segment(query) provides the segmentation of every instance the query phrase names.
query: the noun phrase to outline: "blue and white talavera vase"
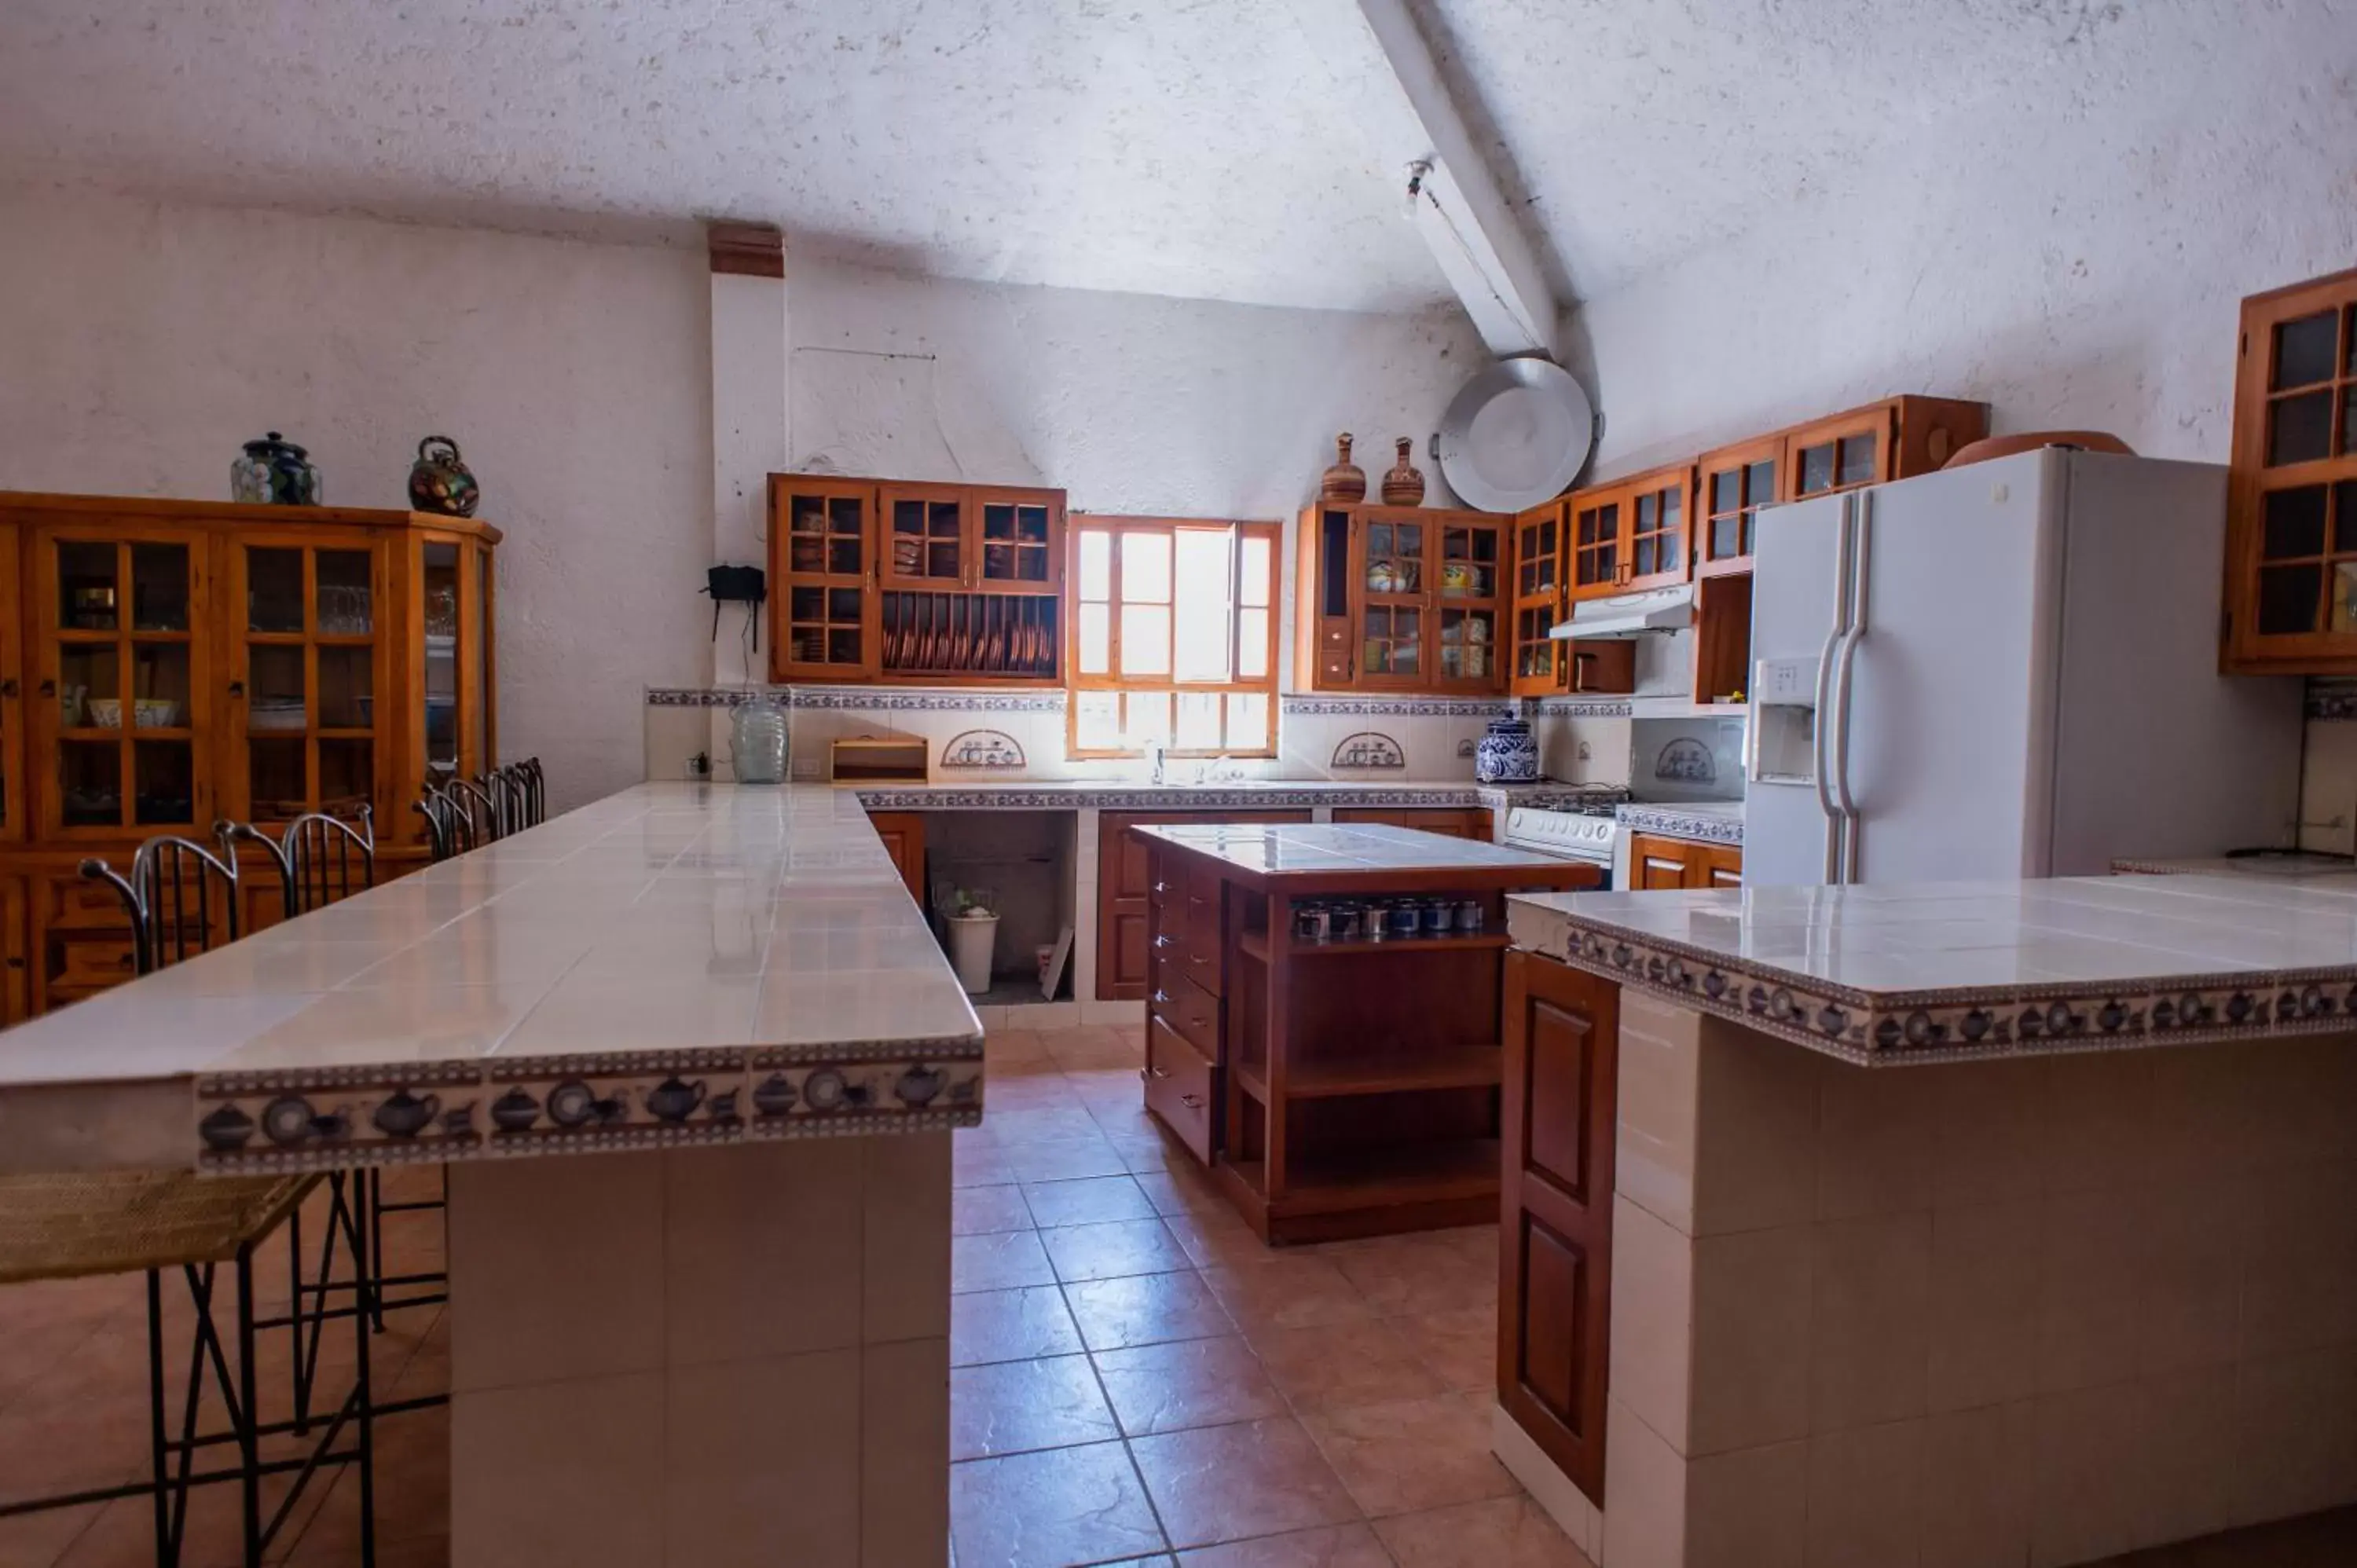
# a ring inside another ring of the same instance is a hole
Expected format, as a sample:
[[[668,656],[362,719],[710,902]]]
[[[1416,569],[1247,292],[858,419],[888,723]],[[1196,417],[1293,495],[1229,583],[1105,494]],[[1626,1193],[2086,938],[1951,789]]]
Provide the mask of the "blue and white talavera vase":
[[[1478,745],[1476,754],[1476,778],[1481,783],[1513,783],[1535,781],[1539,777],[1539,749],[1530,724],[1518,717],[1501,717],[1491,722]]]

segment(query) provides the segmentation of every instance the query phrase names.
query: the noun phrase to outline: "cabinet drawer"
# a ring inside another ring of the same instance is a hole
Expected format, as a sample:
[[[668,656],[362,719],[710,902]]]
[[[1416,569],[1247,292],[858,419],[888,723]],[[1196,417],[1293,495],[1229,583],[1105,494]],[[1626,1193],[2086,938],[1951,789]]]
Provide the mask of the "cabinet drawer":
[[[1330,617],[1322,618],[1319,624],[1318,643],[1321,650],[1329,652],[1346,652],[1351,644],[1350,622],[1347,618]]]
[[[1146,1106],[1200,1159],[1208,1165],[1211,1155],[1216,1071],[1209,1060],[1158,1015],[1148,1018],[1147,1065],[1144,1070]]]
[[[1160,983],[1150,1001],[1151,1014],[1175,1028],[1206,1058],[1216,1061],[1221,1056],[1221,1000],[1179,972],[1178,966],[1167,964],[1157,976]]]
[[[39,885],[45,892],[41,924],[48,929],[103,929],[127,930],[128,919],[122,899],[110,885],[75,877],[50,879]]]
[[[48,980],[52,992],[60,987],[83,988],[103,988],[128,981],[135,975],[135,961],[133,945],[127,937],[117,939],[97,937],[87,939],[61,939],[51,941],[54,962]]]

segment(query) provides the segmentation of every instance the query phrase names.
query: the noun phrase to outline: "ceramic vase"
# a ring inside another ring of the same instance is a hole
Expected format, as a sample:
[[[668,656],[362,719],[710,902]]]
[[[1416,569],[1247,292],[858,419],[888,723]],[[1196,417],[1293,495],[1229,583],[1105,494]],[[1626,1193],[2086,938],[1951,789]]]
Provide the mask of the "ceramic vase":
[[[322,503],[319,470],[308,461],[305,448],[285,440],[280,432],[271,431],[262,439],[244,443],[241,457],[232,464],[232,499],[242,503],[315,506]]]
[[[479,492],[476,478],[464,462],[457,444],[447,436],[430,435],[420,442],[409,480],[410,503],[416,510],[461,517],[472,517],[479,501]]]
[[[1530,724],[1519,718],[1502,717],[1491,721],[1476,749],[1476,778],[1481,783],[1534,782],[1539,777],[1539,749]]]
[[[1409,507],[1421,505],[1426,490],[1426,479],[1411,462],[1412,439],[1402,436],[1395,441],[1396,463],[1383,477],[1381,492],[1384,505]]]
[[[1362,500],[1366,493],[1367,484],[1365,473],[1351,462],[1352,435],[1346,432],[1337,436],[1337,460],[1323,472],[1318,496],[1320,502],[1336,503],[1351,503]]]

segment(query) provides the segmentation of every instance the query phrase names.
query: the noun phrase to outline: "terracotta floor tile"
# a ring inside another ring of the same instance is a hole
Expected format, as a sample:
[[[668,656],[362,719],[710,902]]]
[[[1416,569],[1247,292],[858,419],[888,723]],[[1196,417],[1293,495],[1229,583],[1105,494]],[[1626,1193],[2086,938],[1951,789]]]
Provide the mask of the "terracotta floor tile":
[[[1113,1069],[1068,1070],[1061,1074],[1063,1081],[1084,1101],[1114,1101],[1125,1099],[1133,1103],[1143,1103],[1141,1080],[1135,1069]]]
[[[962,1460],[1103,1441],[1122,1435],[1086,1356],[1056,1358],[954,1368],[951,1375],[952,1459]]]
[[[1509,1497],[1383,1519],[1373,1526],[1400,1568],[1594,1568],[1593,1564],[1537,1504],[1527,1497]]]
[[[960,1130],[953,1135],[952,1187],[964,1187],[1011,1184],[1018,1178],[996,1145],[972,1141],[968,1130]]]
[[[953,1192],[952,1224],[952,1234],[959,1235],[1009,1232],[1035,1228],[1033,1219],[1018,1186],[963,1187]]]
[[[1068,1283],[1172,1272],[1191,1267],[1187,1254],[1158,1217],[1140,1219],[1077,1225],[1039,1233],[1059,1280]]]
[[[1157,1126],[1142,1132],[1109,1133],[1109,1140],[1128,1170],[1135,1175],[1190,1173],[1200,1175],[1203,1167],[1192,1153]]]
[[[1257,1358],[1240,1337],[1174,1342],[1094,1353],[1092,1359],[1124,1434],[1130,1436],[1287,1414],[1286,1401],[1265,1375]]]
[[[1036,1031],[1004,1028],[989,1030],[985,1040],[985,1077],[1002,1068],[1028,1064],[1052,1065],[1052,1060],[1043,1036]]]
[[[1468,1256],[1463,1246],[1421,1237],[1387,1238],[1326,1253],[1329,1262],[1350,1279],[1374,1310],[1384,1316],[1429,1313],[1496,1305],[1497,1278],[1494,1262],[1485,1267]]]
[[[1157,1211],[1167,1218],[1182,1214],[1207,1218],[1222,1215],[1243,1224],[1208,1175],[1193,1165],[1189,1155],[1187,1162],[1168,1169],[1135,1175],[1135,1180]]]
[[[1005,1170],[1013,1173],[1010,1178],[1028,1183],[1060,1181],[1128,1175],[1127,1166],[1109,1142],[1092,1130],[1087,1138],[1014,1144],[1001,1149]]]
[[[0,1519],[0,1568],[50,1568],[79,1537],[90,1529],[107,1505],[101,1504]],[[13,1485],[0,1491],[0,1498],[15,1494]]]
[[[1072,1283],[1064,1286],[1064,1294],[1081,1335],[1090,1350],[1113,1349],[1161,1342],[1233,1335],[1237,1325],[1203,1281],[1192,1271]]]
[[[1446,1312],[1408,1316],[1387,1320],[1389,1326],[1417,1349],[1430,1371],[1449,1390],[1494,1388],[1496,1381],[1497,1311],[1491,1307],[1472,1307]]]
[[[1180,1556],[1181,1568],[1393,1568],[1393,1560],[1366,1524],[1350,1524],[1262,1538],[1190,1551]]]
[[[1051,1283],[1055,1277],[1036,1231],[1018,1231],[956,1236],[952,1238],[952,1293]]]
[[[1360,1508],[1372,1518],[1515,1495],[1519,1485],[1489,1451],[1491,1401],[1487,1395],[1458,1392],[1425,1399],[1319,1412],[1304,1416],[1303,1422]]]
[[[1082,1101],[1102,1132],[1112,1137],[1140,1137],[1156,1135],[1158,1122],[1146,1109],[1135,1085],[1120,1097],[1090,1095]]]
[[[1124,1444],[1118,1442],[957,1463],[951,1472],[952,1531],[958,1568],[1068,1568],[1071,1564],[1096,1563],[1161,1552],[1168,1546]]]
[[[1410,1340],[1383,1320],[1370,1319],[1296,1328],[1259,1327],[1247,1335],[1270,1380],[1297,1411],[1341,1408],[1424,1398],[1448,1391]]]
[[[1028,1110],[1004,1110],[987,1106],[987,1094],[985,1090],[986,1108],[981,1130],[987,1141],[1005,1150],[1026,1144],[1099,1139],[1103,1135],[1096,1122],[1085,1107],[1076,1102]]]
[[[1079,1353],[1084,1347],[1060,1289],[1052,1284],[957,1294],[952,1298],[951,1356],[952,1367]]]
[[[1064,1075],[1051,1068],[1026,1074],[986,1069],[986,1112],[984,1125],[988,1128],[991,1119],[1006,1112],[1084,1106],[1084,1100]]]
[[[1305,1430],[1291,1418],[1269,1419],[1135,1438],[1129,1444],[1172,1545],[1185,1548],[1353,1521],[1358,1510]]]
[[[1248,1267],[1277,1257],[1241,1217],[1223,1208],[1164,1215],[1165,1221],[1197,1267]]]
[[[1124,1176],[1032,1184],[1021,1189],[1038,1226],[1043,1229],[1151,1219],[1157,1212],[1133,1177]]]
[[[1243,1327],[1296,1327],[1362,1320],[1374,1315],[1351,1282],[1329,1261],[1312,1255],[1272,1254],[1255,1262],[1204,1268],[1204,1280]]]

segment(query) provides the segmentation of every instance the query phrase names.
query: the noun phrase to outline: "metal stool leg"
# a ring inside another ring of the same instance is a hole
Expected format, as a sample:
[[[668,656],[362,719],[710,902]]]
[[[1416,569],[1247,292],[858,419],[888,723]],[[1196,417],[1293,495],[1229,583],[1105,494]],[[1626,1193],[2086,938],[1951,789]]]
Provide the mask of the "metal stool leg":
[[[167,1458],[165,1401],[166,1378],[162,1326],[162,1292],[160,1269],[146,1270],[147,1325],[151,1453],[156,1560],[159,1568],[169,1568],[177,1563],[172,1527],[172,1512],[167,1486]]]
[[[264,1541],[261,1512],[260,1424],[252,1247],[250,1243],[239,1246],[235,1262],[238,1293],[239,1394],[234,1416],[241,1458],[241,1498],[245,1568],[263,1568]]]

